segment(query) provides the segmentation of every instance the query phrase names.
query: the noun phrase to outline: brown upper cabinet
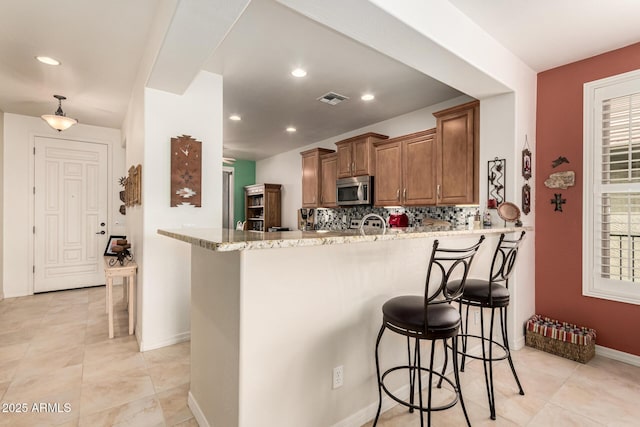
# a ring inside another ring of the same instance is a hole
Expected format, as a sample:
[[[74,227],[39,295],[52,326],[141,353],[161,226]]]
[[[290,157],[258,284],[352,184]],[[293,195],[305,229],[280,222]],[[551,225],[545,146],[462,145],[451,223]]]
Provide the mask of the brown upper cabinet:
[[[321,182],[320,205],[322,207],[337,207],[336,189],[337,171],[337,153],[333,152],[333,153],[322,154],[320,158],[321,164]]]
[[[307,208],[313,208],[321,206],[322,190],[323,183],[321,157],[327,154],[334,153],[336,151],[322,148],[315,148],[300,153],[302,157],[302,207]],[[335,177],[334,179],[334,193],[335,191]]]
[[[367,133],[362,135],[356,136],[336,143],[337,151],[337,178],[345,178],[354,176],[371,175],[375,175],[375,167],[373,143],[377,141],[388,139],[388,136],[375,133]]]
[[[375,162],[377,171],[374,184],[374,205],[379,206],[391,206],[396,205],[411,206],[436,205],[436,129],[427,130],[374,143]]]
[[[474,204],[479,203],[479,101],[473,101],[435,113],[436,128],[388,139],[384,134],[368,133],[337,142],[337,151],[319,148],[302,152],[302,207],[308,208],[325,207],[336,207],[336,179],[354,176],[375,175],[374,188],[374,206],[420,206]]]
[[[437,123],[435,128],[374,143],[374,156],[376,168],[374,205],[379,206],[392,206],[396,205],[411,206],[478,204],[479,186],[479,101],[475,101],[434,113]]]
[[[477,204],[479,200],[479,100],[467,103],[432,114],[436,117],[437,151],[436,169],[437,181],[437,204],[443,205],[466,204]]]

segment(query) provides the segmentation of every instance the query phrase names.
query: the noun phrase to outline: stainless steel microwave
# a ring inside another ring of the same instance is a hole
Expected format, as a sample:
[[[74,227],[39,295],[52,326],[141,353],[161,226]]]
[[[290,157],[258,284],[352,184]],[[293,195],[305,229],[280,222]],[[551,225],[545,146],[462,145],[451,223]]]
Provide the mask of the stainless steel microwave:
[[[357,176],[359,177],[354,177],[339,179],[337,181],[337,204],[340,206],[367,205],[371,205],[373,201],[373,176]]]

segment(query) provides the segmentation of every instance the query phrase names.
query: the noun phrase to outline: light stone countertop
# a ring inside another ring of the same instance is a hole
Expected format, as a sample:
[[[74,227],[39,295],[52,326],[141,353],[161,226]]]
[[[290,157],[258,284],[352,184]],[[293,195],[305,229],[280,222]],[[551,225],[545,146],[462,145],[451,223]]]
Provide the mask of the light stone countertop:
[[[424,226],[420,227],[394,228],[387,229],[385,233],[378,229],[355,230],[325,231],[300,231],[266,232],[242,231],[218,228],[198,228],[158,229],[159,234],[199,246],[212,251],[232,251],[326,245],[365,242],[393,240],[435,237],[494,234],[533,230],[532,226],[518,227],[512,226],[470,230],[465,228],[456,229],[450,227]]]

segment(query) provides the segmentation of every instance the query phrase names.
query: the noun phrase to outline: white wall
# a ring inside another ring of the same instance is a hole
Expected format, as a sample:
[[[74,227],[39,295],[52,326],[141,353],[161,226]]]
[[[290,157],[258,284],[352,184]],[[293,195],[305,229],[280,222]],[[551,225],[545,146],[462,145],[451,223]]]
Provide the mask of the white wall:
[[[2,241],[4,270],[3,275],[4,295],[8,298],[33,294],[33,278],[32,274],[33,256],[33,235],[32,230],[34,218],[33,204],[34,164],[33,150],[35,137],[40,136],[81,141],[99,142],[107,144],[109,148],[108,192],[111,196],[108,202],[108,223],[109,233],[115,235],[124,234],[125,230],[122,224],[124,218],[118,211],[120,204],[119,195],[120,187],[116,179],[124,175],[124,150],[121,146],[121,131],[116,129],[78,124],[61,133],[53,130],[41,118],[4,113],[4,155],[3,162],[4,170],[3,219],[4,237]]]
[[[282,226],[297,230],[297,211],[302,205],[301,171],[302,167],[300,152],[316,147],[336,149],[335,142],[357,135],[369,132],[374,132],[393,137],[399,136],[436,127],[436,120],[432,113],[470,101],[473,98],[466,96],[462,96],[399,116],[320,141],[265,159],[256,162],[256,183],[274,183],[283,185],[282,198]]]
[[[141,60],[132,92],[126,116],[123,125],[123,141],[126,145],[126,166],[143,164],[142,205],[127,207],[127,235],[132,243],[135,259],[140,265],[137,278],[139,283],[143,283],[144,275],[143,267],[140,261],[144,258],[144,227],[143,214],[146,186],[144,181],[145,125],[145,115],[144,102],[145,86],[152,67],[174,13],[177,6],[177,0],[161,0],[151,29],[147,41],[147,48]],[[144,297],[142,290],[143,286],[138,286],[136,302],[136,327],[135,331],[138,342],[142,342],[142,332],[144,325],[143,307]]]
[[[221,222],[222,176],[222,81],[220,76],[200,71],[183,94],[175,94],[148,87],[151,72],[166,72],[158,61],[159,54],[166,48],[166,36],[173,26],[185,24],[176,20],[176,11],[181,7],[199,6],[175,0],[162,0],[148,37],[147,48],[139,68],[123,128],[126,140],[127,165],[142,164],[142,204],[128,209],[127,235],[132,237],[138,264],[137,337],[141,351],[157,348],[187,339],[190,335],[190,249],[188,245],[157,235],[157,229],[190,226],[209,227],[216,226]],[[170,139],[183,134],[191,135],[203,143],[202,208],[170,208]]]
[[[486,206],[488,184],[487,180],[488,170],[488,162],[497,158],[506,160],[506,173],[513,175],[517,165],[513,150],[514,120],[514,93],[505,94],[483,99],[480,104],[480,181],[479,185],[480,207]],[[505,189],[505,200],[520,204],[519,195],[516,199],[516,189],[506,176]],[[494,224],[503,224],[496,211],[490,210]]]
[[[4,241],[3,240],[3,228],[4,205],[3,196],[4,176],[3,172],[4,168],[4,163],[3,159],[4,155],[4,112],[0,111],[0,242]],[[0,300],[4,299],[3,284],[3,256],[0,256]]]
[[[487,190],[487,162],[497,157],[506,159],[506,167],[505,196],[507,201],[512,201],[521,207],[521,187],[524,182],[521,175],[521,151],[525,142],[525,135],[515,132],[516,124],[516,95],[511,93],[483,99],[481,103],[480,120],[481,161],[480,180],[480,194],[481,206],[485,206]],[[520,250],[518,265],[511,290],[513,295],[510,315],[508,319],[511,343],[514,348],[520,348],[524,343],[523,330],[522,326],[535,311],[535,269],[534,256],[535,230],[527,231],[527,237]],[[521,219],[525,225],[534,226],[534,205],[529,215],[521,214]],[[491,211],[493,223],[500,226],[505,223],[497,216],[496,211]],[[530,134],[529,143],[531,147],[532,140]]]
[[[142,317],[140,346],[142,351],[164,346],[188,338],[190,331],[190,246],[157,234],[158,228],[201,227],[216,227],[221,223],[222,187],[222,76],[202,71],[182,96],[148,88],[144,89],[144,159],[142,163],[143,178],[142,215],[142,244],[144,248],[139,269],[139,281],[142,297],[141,313]],[[170,207],[170,139],[184,134],[190,135],[202,142],[202,207]]]
[[[144,277],[143,265],[140,261],[144,256],[143,231],[143,207],[146,199],[145,194],[146,186],[144,160],[144,87],[140,84],[134,88],[123,128],[124,137],[123,141],[126,145],[126,167],[142,164],[142,205],[127,206],[126,234],[132,246],[133,255],[139,266],[137,274],[136,321],[135,333],[140,343],[144,324],[142,307],[144,299],[142,292],[142,285]]]

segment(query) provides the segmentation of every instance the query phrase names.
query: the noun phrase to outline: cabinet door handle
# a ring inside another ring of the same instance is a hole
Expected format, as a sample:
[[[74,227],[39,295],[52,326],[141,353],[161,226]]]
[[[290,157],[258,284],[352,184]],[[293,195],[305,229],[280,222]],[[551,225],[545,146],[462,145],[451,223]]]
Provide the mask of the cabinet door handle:
[[[398,188],[396,194],[396,199],[399,200],[399,197],[400,191]]]
[[[355,162],[352,162],[352,172],[355,173]]]
[[[403,191],[403,199],[406,203],[406,188],[404,188]]]
[[[440,184],[438,184],[437,187],[437,198],[439,201],[440,197]]]

